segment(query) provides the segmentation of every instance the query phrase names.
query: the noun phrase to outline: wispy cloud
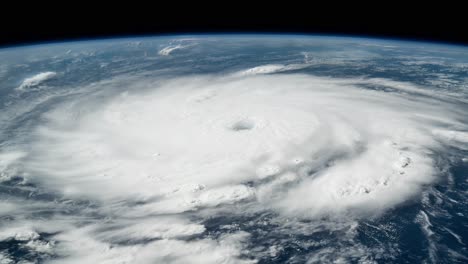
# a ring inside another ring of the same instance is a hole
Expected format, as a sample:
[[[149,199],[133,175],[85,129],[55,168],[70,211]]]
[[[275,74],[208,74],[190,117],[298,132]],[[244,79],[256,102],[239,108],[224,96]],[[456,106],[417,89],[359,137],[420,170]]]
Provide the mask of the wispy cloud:
[[[23,90],[28,88],[36,86],[47,80],[54,78],[57,74],[56,72],[43,72],[30,77],[25,79],[17,89],[19,90]]]
[[[170,55],[173,51],[178,50],[184,48],[184,46],[180,44],[176,44],[178,45],[171,45],[164,48],[159,51],[158,54],[165,56],[166,56]]]
[[[307,64],[291,64],[287,65],[279,64],[266,64],[268,65],[263,65],[254,67],[246,70],[242,70],[236,74],[243,75],[253,75],[264,74],[268,74],[293,70],[304,68],[308,66]]]

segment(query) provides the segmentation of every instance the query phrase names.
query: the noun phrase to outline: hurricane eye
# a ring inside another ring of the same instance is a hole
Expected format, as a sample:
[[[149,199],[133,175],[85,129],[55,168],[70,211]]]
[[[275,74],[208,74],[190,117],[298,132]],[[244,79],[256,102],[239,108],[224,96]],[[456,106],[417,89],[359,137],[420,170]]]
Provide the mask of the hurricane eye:
[[[236,122],[231,126],[231,130],[236,131],[241,131],[250,130],[254,128],[255,127],[255,123],[252,120],[248,119],[244,119]]]

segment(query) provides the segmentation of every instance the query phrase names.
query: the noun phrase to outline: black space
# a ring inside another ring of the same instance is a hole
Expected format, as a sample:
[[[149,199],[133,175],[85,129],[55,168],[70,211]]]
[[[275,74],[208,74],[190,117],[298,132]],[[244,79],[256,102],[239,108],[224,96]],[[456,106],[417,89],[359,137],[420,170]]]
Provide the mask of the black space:
[[[468,18],[462,13],[465,9],[461,6],[456,6],[425,3],[423,7],[396,6],[392,3],[382,3],[357,5],[353,3],[344,6],[337,2],[331,2],[328,7],[314,5],[301,7],[288,2],[279,2],[274,5],[272,0],[270,4],[253,8],[251,4],[243,3],[224,2],[212,5],[200,6],[198,2],[190,5],[180,2],[169,5],[156,2],[130,6],[113,2],[112,8],[100,7],[80,2],[68,2],[45,7],[42,3],[33,5],[24,1],[23,6],[6,8],[0,11],[0,46],[20,45],[45,42],[139,35],[148,35],[189,33],[286,33],[348,35],[394,38],[441,42],[468,45]]]

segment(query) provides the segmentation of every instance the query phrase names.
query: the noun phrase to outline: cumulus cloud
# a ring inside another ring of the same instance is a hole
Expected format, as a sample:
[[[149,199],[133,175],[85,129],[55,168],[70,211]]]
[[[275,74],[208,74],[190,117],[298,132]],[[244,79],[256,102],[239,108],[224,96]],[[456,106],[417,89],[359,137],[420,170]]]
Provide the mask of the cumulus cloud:
[[[100,97],[91,89],[82,96],[65,101],[42,115],[43,122],[29,133],[26,148],[2,155],[5,161],[0,164],[2,171],[13,168],[21,172],[27,180],[71,200],[95,201],[100,207],[94,211],[87,207],[84,216],[100,215],[88,222],[73,221],[73,217],[60,215],[50,221],[60,223],[67,222],[52,240],[61,242],[53,246],[55,254],[67,257],[56,261],[68,263],[100,262],[145,263],[157,262],[184,263],[190,260],[202,263],[247,263],[255,261],[244,257],[250,234],[240,231],[227,234],[208,235],[204,222],[209,212],[220,210],[229,215],[232,206],[243,212],[272,212],[280,219],[289,218],[288,226],[299,226],[299,220],[318,220],[327,217],[352,224],[355,219],[377,215],[418,195],[428,185],[437,180],[438,168],[432,156],[452,140],[465,144],[467,128],[462,111],[457,111],[450,95],[425,92],[418,87],[382,79],[334,79],[295,74],[270,74],[292,69],[297,66],[271,65],[254,68],[224,77],[207,75],[173,79],[160,82],[151,79],[132,81],[129,92],[109,93],[122,79],[101,83]],[[362,89],[365,85],[395,86],[394,90]],[[12,212],[12,204],[5,204],[3,211]],[[31,242],[31,248],[41,248],[41,244]],[[456,127],[458,132],[448,132],[447,127]],[[20,233],[16,230],[10,237]]]
[[[54,78],[57,74],[58,73],[54,72],[48,71],[50,72],[43,72],[35,75],[31,77],[25,79],[17,89],[20,90],[21,90],[33,87],[38,85],[47,80]]]

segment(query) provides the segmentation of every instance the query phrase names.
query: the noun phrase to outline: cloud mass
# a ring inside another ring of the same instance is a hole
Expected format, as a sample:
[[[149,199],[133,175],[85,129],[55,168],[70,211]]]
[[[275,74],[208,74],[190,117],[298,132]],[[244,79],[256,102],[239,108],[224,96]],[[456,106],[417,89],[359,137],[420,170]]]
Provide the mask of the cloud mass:
[[[1,137],[0,148],[0,214],[5,216],[0,224],[0,240],[10,251],[0,251],[0,263],[15,263],[14,251],[25,252],[22,260],[55,263],[263,263],[270,260],[303,263],[355,262],[370,263],[391,259],[398,249],[395,242],[398,226],[372,225],[373,219],[397,217],[391,211],[405,207],[415,215],[414,222],[432,247],[427,252],[433,262],[438,261],[433,236],[436,224],[433,213],[410,207],[414,203],[446,202],[441,197],[451,192],[440,189],[439,183],[459,184],[449,173],[455,158],[445,155],[448,149],[468,151],[468,124],[466,116],[466,99],[450,90],[427,89],[420,84],[383,77],[313,75],[303,71],[322,62],[310,52],[310,61],[303,62],[300,51],[288,60],[278,62],[268,57],[264,63],[242,67],[233,62],[220,72],[201,73],[206,66],[193,66],[197,59],[190,51],[191,43],[173,41],[151,46],[144,42],[129,47],[130,52],[145,54],[142,70],[137,72],[132,64],[116,58],[100,71],[108,71],[117,65],[124,67],[110,76],[79,84],[67,72],[66,92],[45,86],[48,80],[60,81],[64,75],[49,70],[23,80],[0,118]],[[377,239],[367,244],[359,236],[378,233],[390,237],[387,245]],[[444,230],[459,243],[466,243],[456,228]],[[173,59],[181,59],[183,65],[176,65],[183,74],[173,74],[170,66]],[[149,51],[162,56],[149,57],[140,49],[147,44]],[[22,92],[35,87],[48,88],[36,93]],[[78,60],[95,61],[93,52]],[[196,43],[197,52],[202,53],[203,45]],[[221,58],[211,57],[206,62],[210,64]],[[184,74],[194,67],[201,72]],[[299,251],[302,245],[310,250]],[[162,69],[153,70],[155,63]]]
[[[41,72],[43,73],[39,73],[31,77],[25,79],[17,89],[19,90],[23,90],[28,88],[36,86],[47,80],[54,78],[57,74],[56,72]]]

